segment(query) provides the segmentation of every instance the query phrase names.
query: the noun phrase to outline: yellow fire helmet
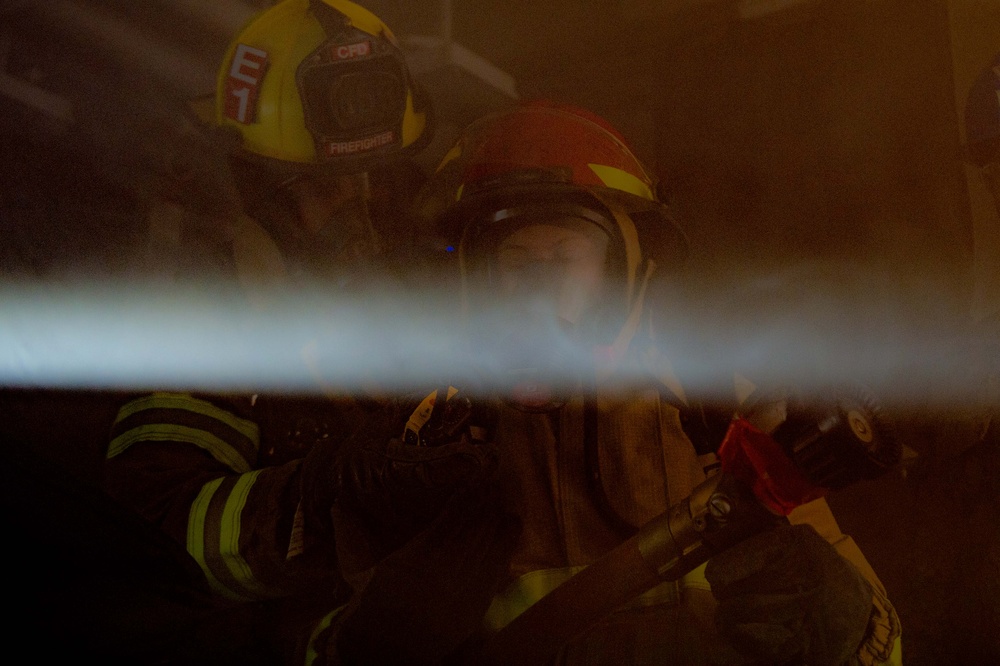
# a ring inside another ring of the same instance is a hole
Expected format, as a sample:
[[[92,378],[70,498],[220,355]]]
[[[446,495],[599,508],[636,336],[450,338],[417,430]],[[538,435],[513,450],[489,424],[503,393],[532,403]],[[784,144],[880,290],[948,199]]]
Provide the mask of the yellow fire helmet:
[[[240,135],[245,156],[262,159],[277,168],[324,166],[347,172],[365,171],[388,158],[417,150],[430,139],[430,108],[412,79],[395,36],[379,18],[362,7],[346,0],[283,0],[254,17],[230,45],[217,76],[214,122],[220,127],[235,129]]]

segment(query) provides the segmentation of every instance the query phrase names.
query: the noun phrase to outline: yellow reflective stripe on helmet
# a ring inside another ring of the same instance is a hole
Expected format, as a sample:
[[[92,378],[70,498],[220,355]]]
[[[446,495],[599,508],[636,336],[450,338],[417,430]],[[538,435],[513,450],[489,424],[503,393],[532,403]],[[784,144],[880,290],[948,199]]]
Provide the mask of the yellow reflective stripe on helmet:
[[[585,567],[577,566],[563,568],[539,570],[525,574],[512,583],[506,590],[495,596],[484,618],[484,623],[487,629],[497,632],[542,598],[567,581]],[[634,608],[657,605],[675,605],[680,600],[676,581],[666,581],[647,591],[628,604],[626,608]]]
[[[251,599],[236,592],[221,583],[215,575],[206,558],[205,549],[205,525],[208,509],[215,494],[224,479],[219,478],[204,485],[192,504],[189,516],[186,547],[189,553],[196,561],[204,573],[211,588],[226,598],[239,601],[250,601]]]
[[[203,430],[186,426],[163,424],[154,424],[133,428],[113,439],[109,446],[107,457],[112,458],[122,453],[135,443],[145,441],[169,441],[193,444],[206,451],[216,460],[239,474],[250,470],[250,463],[227,442]]]
[[[259,442],[259,427],[254,422],[234,416],[233,414],[208,402],[186,394],[164,393],[155,393],[148,396],[131,401],[120,409],[116,418],[116,423],[140,411],[153,408],[182,409],[211,417],[224,423],[254,442]]]
[[[426,113],[416,113],[414,109],[412,92],[408,90],[406,98],[406,106],[403,119],[401,126],[401,145],[405,147],[409,146],[416,142],[424,133],[426,129],[427,121]]]
[[[656,200],[648,184],[632,174],[618,168],[599,164],[587,164],[590,168],[606,186],[639,196],[650,201]]]
[[[462,142],[460,141],[452,146],[442,159],[435,170],[435,172],[439,172],[449,163],[461,156],[463,151]],[[456,197],[457,200],[460,197]]]

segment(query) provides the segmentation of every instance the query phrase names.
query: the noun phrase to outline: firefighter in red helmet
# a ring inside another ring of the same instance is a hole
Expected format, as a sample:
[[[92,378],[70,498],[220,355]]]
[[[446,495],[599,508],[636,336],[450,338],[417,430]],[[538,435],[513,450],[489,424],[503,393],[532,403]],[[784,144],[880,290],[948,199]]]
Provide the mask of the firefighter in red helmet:
[[[699,458],[695,430],[684,426],[690,410],[684,390],[658,344],[649,305],[658,278],[676,269],[686,253],[686,239],[656,195],[655,181],[608,122],[580,108],[536,101],[479,120],[463,131],[416,205],[458,243],[471,366],[497,384],[499,398],[487,430],[497,464],[477,467],[474,489],[457,493],[429,527],[383,560],[365,556],[366,546],[379,541],[385,521],[343,498],[338,508],[338,547],[365,576],[351,603],[330,613],[312,644],[320,663],[401,661],[491,663],[490,639],[532,605],[687,495],[707,477],[709,455]],[[754,536],[679,579],[657,586],[577,633],[554,657],[556,663],[900,663],[898,618],[880,582],[853,541],[842,533],[822,498],[793,510],[786,525]],[[780,422],[779,402],[757,401],[754,416],[762,426]],[[422,417],[409,421],[402,439],[421,447]],[[462,389],[433,393],[434,404],[458,402]],[[733,387],[745,399],[753,386],[739,377]]]

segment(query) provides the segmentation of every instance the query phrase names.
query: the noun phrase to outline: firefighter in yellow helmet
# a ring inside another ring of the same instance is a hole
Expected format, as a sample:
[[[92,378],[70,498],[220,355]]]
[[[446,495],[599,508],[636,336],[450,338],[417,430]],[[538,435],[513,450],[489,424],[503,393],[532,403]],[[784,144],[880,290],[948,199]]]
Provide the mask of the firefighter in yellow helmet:
[[[397,235],[379,225],[389,214],[371,192],[407,170],[406,159],[426,141],[430,131],[429,108],[419,95],[391,30],[368,10],[345,0],[284,0],[254,17],[229,47],[220,68],[214,105],[200,116],[212,129],[212,141],[194,144],[172,168],[175,177],[161,188],[161,216],[193,226],[216,241],[214,255],[229,250],[241,285],[254,306],[265,307],[276,297],[295,293],[283,289],[318,282],[328,292],[351,280],[362,285],[381,277],[371,263]],[[131,399],[120,408],[112,426],[104,469],[105,488],[187,548],[219,604],[253,608],[267,603],[267,623],[248,633],[267,638],[277,660],[294,648],[314,603],[324,610],[338,599],[343,588],[329,514],[338,483],[331,461],[341,441],[362,425],[381,427],[381,404],[368,397],[341,396],[229,395],[156,392]],[[226,648],[226,632],[220,629],[218,649]]]
[[[822,498],[797,507],[784,524],[752,536],[678,580],[669,580],[626,602],[594,614],[591,625],[564,626],[581,608],[552,609],[545,623],[522,628],[519,642],[503,643],[501,632],[521,614],[692,493],[711,472],[686,394],[658,347],[649,309],[656,276],[674,271],[686,254],[685,238],[656,194],[655,181],[613,127],[587,110],[539,101],[481,119],[465,130],[416,204],[458,243],[471,349],[469,361],[500,394],[490,417],[477,423],[455,387],[429,395],[449,422],[467,413],[470,430],[452,429],[455,440],[476,442],[475,430],[484,430],[496,463],[481,467],[442,507],[430,527],[401,543],[392,512],[345,487],[334,520],[345,575],[356,585],[352,602],[328,615],[314,636],[315,664],[332,663],[728,663],[899,663],[899,622],[881,584],[852,540],[841,532]],[[418,409],[401,436],[416,450],[435,447],[431,419]],[[627,571],[607,565],[605,587],[618,590]],[[763,400],[753,416],[763,426],[774,410]],[[591,612],[594,597],[583,593],[575,598]],[[552,634],[568,639],[547,653]]]
[[[429,104],[410,74],[394,34],[378,17],[357,4],[340,0],[283,0],[250,21],[231,43],[219,67],[214,97],[196,100],[192,105],[208,142],[196,151],[178,145],[166,197],[201,215],[199,220],[183,219],[194,237],[206,238],[207,254],[220,255],[231,244],[231,268],[243,289],[256,305],[270,301],[276,288],[320,281],[337,285],[373,278],[374,260],[411,248],[412,233],[401,214],[423,176],[411,158],[429,141],[432,128]],[[171,217],[170,205],[153,213]]]

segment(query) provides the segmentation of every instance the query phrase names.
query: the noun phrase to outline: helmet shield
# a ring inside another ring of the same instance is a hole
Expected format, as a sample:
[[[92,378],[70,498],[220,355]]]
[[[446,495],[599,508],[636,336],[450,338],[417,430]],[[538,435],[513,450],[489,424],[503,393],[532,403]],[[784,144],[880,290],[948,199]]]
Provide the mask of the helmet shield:
[[[608,252],[610,240],[604,229],[587,218],[536,210],[480,246],[484,253],[474,264],[480,267],[480,274],[470,276],[470,295],[476,306],[469,309],[471,341],[476,349],[488,351],[486,373],[500,379],[504,392],[519,406],[532,410],[545,410],[561,404],[591,367],[590,351],[596,334],[594,328],[605,320],[601,312],[604,305],[603,292],[608,280]]]
[[[242,181],[255,183],[254,194],[247,202],[247,209],[266,230],[280,250],[290,276],[299,282],[343,285],[365,275],[382,250],[382,238],[369,209],[370,189],[368,173],[342,173],[335,171],[317,171],[289,176],[271,172],[259,164],[234,159],[234,172]]]
[[[236,132],[241,138],[240,155],[266,164],[273,170],[308,171],[320,166],[345,172],[370,170],[388,159],[419,151],[431,137],[430,106],[410,75],[402,52],[391,30],[375,15],[349,0],[283,0],[255,16],[230,45],[217,75],[214,124]]]
[[[299,65],[296,80],[302,101],[306,127],[314,138],[319,159],[349,158],[353,155],[371,155],[391,153],[400,150],[402,138],[400,130],[406,110],[408,86],[405,65],[398,50],[385,40],[377,40],[359,30],[346,27],[343,31],[324,42]]]

